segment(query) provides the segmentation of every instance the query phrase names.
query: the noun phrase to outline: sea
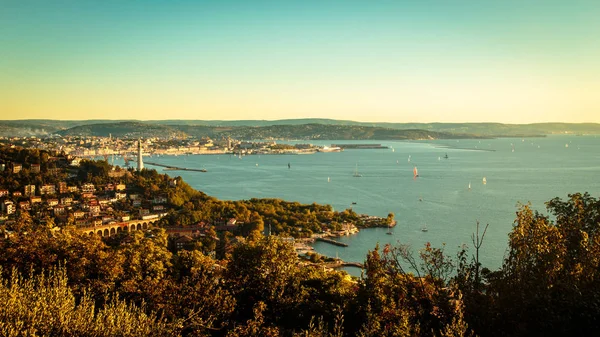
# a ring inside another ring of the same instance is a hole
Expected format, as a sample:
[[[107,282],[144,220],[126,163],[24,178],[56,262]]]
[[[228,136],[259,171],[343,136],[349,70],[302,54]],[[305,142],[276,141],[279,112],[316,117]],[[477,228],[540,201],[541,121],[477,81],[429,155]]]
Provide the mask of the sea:
[[[163,167],[155,167],[158,172],[181,177],[193,187],[207,194],[223,200],[237,200],[255,198],[276,198],[304,203],[331,204],[337,212],[350,208],[359,213],[385,217],[392,211],[398,223],[388,236],[388,228],[363,229],[358,234],[338,238],[349,247],[340,247],[322,242],[314,242],[314,249],[319,253],[353,262],[364,262],[367,252],[387,244],[407,244],[416,252],[428,242],[437,247],[443,247],[447,255],[454,256],[464,244],[473,253],[472,235],[476,230],[476,224],[480,222],[480,232],[489,224],[480,253],[480,260],[484,266],[493,269],[499,268],[507,251],[508,234],[513,227],[519,204],[529,204],[542,214],[548,214],[544,203],[556,197],[567,198],[570,193],[588,192],[597,199],[600,195],[600,140],[598,136],[551,135],[547,137],[413,141],[311,141],[316,145],[347,144],[380,144],[387,149],[350,149],[340,152],[299,155],[249,155],[240,157],[232,155],[202,155],[154,156],[145,160],[162,164],[207,170],[206,173],[190,171],[163,171]],[[347,268],[352,275],[361,274],[359,269]],[[419,176],[415,178],[413,172],[416,166]]]

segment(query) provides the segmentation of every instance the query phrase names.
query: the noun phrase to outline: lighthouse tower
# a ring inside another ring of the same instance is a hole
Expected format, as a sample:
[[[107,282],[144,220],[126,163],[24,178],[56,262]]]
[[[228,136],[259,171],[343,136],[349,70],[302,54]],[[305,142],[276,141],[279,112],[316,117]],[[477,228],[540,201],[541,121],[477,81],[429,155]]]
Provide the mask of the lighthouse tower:
[[[138,140],[138,157],[137,170],[140,171],[144,168],[142,152],[142,145],[141,140],[142,139]]]

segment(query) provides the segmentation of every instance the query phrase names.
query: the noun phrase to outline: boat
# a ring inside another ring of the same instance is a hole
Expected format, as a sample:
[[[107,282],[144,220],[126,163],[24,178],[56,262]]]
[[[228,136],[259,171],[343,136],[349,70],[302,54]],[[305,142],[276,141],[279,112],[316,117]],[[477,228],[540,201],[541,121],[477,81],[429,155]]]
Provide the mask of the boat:
[[[353,202],[350,204],[355,205],[358,203],[353,201]]]
[[[408,161],[410,164],[411,159],[411,155],[409,155],[408,157]]]
[[[330,182],[330,177],[329,178],[328,176],[327,181]]]
[[[483,177],[482,182],[485,186],[487,184],[487,180],[486,177]]]
[[[428,229],[426,224],[424,224],[424,225],[421,229],[422,232],[428,232]]]
[[[419,177],[418,170],[416,166],[415,166],[413,170],[413,172],[414,178]]]
[[[199,172],[207,172],[207,170],[203,168],[199,170],[201,171]]]
[[[362,176],[358,171],[357,164],[354,172],[353,177],[362,177]]]
[[[468,186],[468,190],[471,190],[471,182],[469,182]]]
[[[449,159],[448,158],[447,152],[444,157],[445,159]]]
[[[318,148],[317,151],[320,152],[341,152],[343,148],[335,146],[331,147],[325,146],[322,148]]]

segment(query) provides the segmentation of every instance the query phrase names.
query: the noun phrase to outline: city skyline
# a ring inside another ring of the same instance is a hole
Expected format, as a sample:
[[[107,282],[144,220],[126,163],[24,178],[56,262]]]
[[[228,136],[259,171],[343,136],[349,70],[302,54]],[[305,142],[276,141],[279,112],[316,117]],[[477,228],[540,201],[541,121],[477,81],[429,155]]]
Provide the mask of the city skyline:
[[[148,1],[143,3],[108,1],[100,3],[81,1],[66,6],[40,1],[24,1],[3,4],[0,13],[0,39],[3,51],[0,60],[0,111],[3,119],[56,119],[69,120],[110,119],[162,120],[167,119],[222,120],[269,120],[311,118],[325,118],[371,122],[486,122],[516,123],[555,122],[600,122],[600,60],[600,23],[596,19],[600,11],[600,5],[593,1],[510,1],[495,3],[430,1],[426,2],[386,1],[371,3],[357,1],[249,2]]]

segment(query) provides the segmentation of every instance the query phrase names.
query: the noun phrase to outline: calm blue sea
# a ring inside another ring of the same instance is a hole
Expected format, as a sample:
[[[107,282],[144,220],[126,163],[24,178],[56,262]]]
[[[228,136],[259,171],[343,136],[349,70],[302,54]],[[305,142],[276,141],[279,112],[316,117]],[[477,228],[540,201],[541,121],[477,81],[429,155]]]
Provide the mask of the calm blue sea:
[[[352,207],[356,212],[384,216],[391,212],[395,214],[398,224],[393,230],[393,235],[386,235],[387,229],[369,229],[339,240],[350,244],[347,248],[338,247],[318,242],[313,247],[320,253],[350,261],[363,262],[367,252],[379,244],[402,242],[409,244],[417,251],[428,241],[437,246],[446,245],[446,251],[453,256],[462,244],[470,245],[477,221],[489,227],[481,253],[483,265],[493,268],[500,267],[507,245],[507,235],[512,228],[518,203],[531,203],[534,208],[546,214],[544,203],[554,197],[566,198],[567,194],[587,191],[595,197],[600,197],[600,139],[595,136],[550,136],[542,138],[512,138],[477,140],[313,142],[320,145],[347,143],[380,143],[391,148],[379,150],[348,150],[338,153],[318,153],[310,155],[255,155],[239,158],[227,155],[154,156],[150,161],[193,168],[206,168],[209,172],[163,171],[171,176],[180,176],[194,188],[221,199],[278,198],[305,203],[331,204],[337,211]],[[416,165],[420,176],[414,180],[413,169]],[[363,177],[352,177],[356,168]],[[423,226],[427,226],[428,232],[420,231]],[[485,176],[488,184],[482,184]]]

